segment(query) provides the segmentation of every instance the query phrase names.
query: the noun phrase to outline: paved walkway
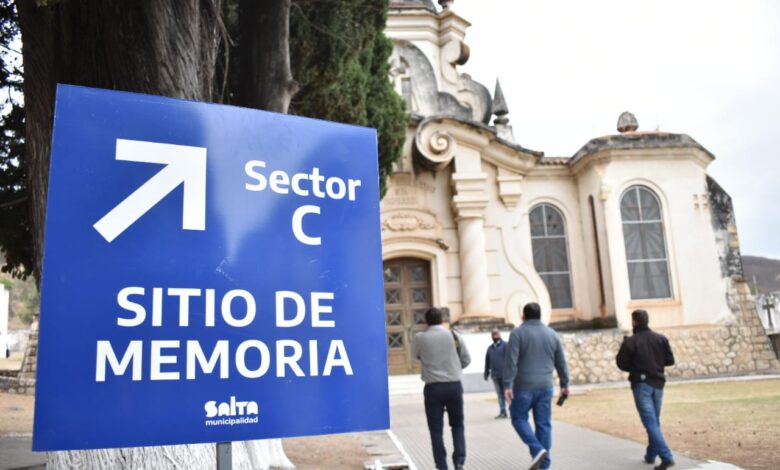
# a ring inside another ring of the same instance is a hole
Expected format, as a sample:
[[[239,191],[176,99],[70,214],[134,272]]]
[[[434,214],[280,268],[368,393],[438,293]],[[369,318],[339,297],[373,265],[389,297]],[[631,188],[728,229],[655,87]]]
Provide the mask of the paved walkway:
[[[493,394],[466,394],[465,399],[467,458],[465,469],[470,470],[486,470],[523,469],[528,467],[530,459],[527,449],[513,429],[509,420],[496,420],[497,405]],[[616,470],[648,470],[652,468],[642,462],[645,447],[638,443],[614,437],[557,421],[553,425],[552,470],[581,470],[585,469]],[[425,418],[422,396],[411,396],[391,397],[391,429],[418,470],[433,469],[430,442]],[[696,461],[676,453],[676,470],[695,469],[738,469],[733,465]],[[448,453],[452,452],[452,441],[445,423],[445,441]]]
[[[12,435],[0,438],[0,470],[13,469],[37,469],[45,469],[46,455],[41,453],[33,453],[31,450],[31,435]]]

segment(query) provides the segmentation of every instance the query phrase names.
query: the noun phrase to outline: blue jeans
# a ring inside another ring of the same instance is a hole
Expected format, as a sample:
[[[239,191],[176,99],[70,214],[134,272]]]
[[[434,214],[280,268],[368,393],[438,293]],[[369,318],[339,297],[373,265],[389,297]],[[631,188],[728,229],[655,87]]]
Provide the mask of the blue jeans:
[[[664,438],[660,425],[660,416],[663,398],[663,389],[653,387],[644,383],[633,384],[632,390],[636,407],[642,422],[648,434],[648,444],[645,457],[648,460],[653,460],[659,455],[663,461],[669,461],[673,460],[673,456]]]
[[[424,390],[425,410],[431,441],[434,461],[437,469],[447,470],[447,458],[443,438],[443,416],[446,409],[452,434],[454,449],[452,457],[455,467],[464,466],[466,455],[466,449],[464,427],[463,396],[463,389],[460,381],[450,383],[433,383],[425,385]]]
[[[503,415],[507,415],[506,405],[504,395],[504,391],[505,387],[501,378],[493,378],[494,386],[496,392],[498,396],[498,400],[500,409],[500,413]]]
[[[533,390],[522,390],[515,388],[513,391],[514,397],[510,405],[510,411],[512,424],[519,436],[528,447],[532,458],[542,450],[547,450],[548,455],[541,464],[542,469],[550,469],[551,461],[549,456],[552,438],[551,415],[551,404],[553,396],[553,388],[549,388]],[[531,427],[528,419],[529,411],[533,412],[535,432]]]

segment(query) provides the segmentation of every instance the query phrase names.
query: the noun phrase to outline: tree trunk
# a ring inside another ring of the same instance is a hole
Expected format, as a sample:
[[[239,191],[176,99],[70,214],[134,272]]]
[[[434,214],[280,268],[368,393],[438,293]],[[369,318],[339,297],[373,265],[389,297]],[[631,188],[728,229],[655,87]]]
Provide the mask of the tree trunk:
[[[241,72],[238,78],[238,93],[239,105],[282,113],[287,113],[291,99],[299,88],[292,76],[290,65],[289,40],[289,13],[291,0],[265,0],[261,2],[254,0],[239,0],[239,38],[238,59]]]
[[[143,469],[168,470],[195,469],[214,469],[216,465],[216,453],[214,444],[198,444],[182,446],[166,446],[113,449],[102,449],[86,451],[49,452],[47,466],[48,470],[63,470],[82,469],[86,470]],[[253,470],[290,469],[294,468],[284,453],[279,439],[233,442],[232,460],[233,470]]]
[[[27,111],[26,132],[26,150],[34,247],[34,276],[39,287],[41,278],[51,138],[56,84],[63,83],[137,92],[211,102],[215,91],[215,71],[219,48],[227,38],[222,37],[222,0],[62,0],[49,6],[38,6],[35,0],[17,1],[23,45],[25,106]],[[134,468],[213,468],[215,464],[215,445],[189,445],[83,451],[55,452],[49,454],[49,468],[129,469]],[[251,102],[265,109],[286,111],[291,93],[289,59],[281,60],[275,52],[267,61],[261,50],[253,57],[259,62],[251,68],[255,76],[282,77],[288,98],[275,99],[271,96],[278,88],[264,83],[251,96]],[[234,443],[234,469],[292,468],[278,440]],[[278,31],[287,52],[287,17],[290,0],[268,2],[252,2],[252,11],[261,17],[265,40],[275,42],[268,35]],[[263,73],[265,67],[281,67],[281,72],[267,71]],[[269,24],[274,21],[282,22],[284,26]]]
[[[31,202],[36,281],[40,284],[52,122],[56,82],[138,92],[205,101],[211,101],[214,85],[215,64],[220,40],[221,0],[137,0],[130,2],[115,0],[63,0],[51,6],[37,6],[36,0],[17,1],[23,42],[25,106],[27,110],[26,135],[26,154]]]

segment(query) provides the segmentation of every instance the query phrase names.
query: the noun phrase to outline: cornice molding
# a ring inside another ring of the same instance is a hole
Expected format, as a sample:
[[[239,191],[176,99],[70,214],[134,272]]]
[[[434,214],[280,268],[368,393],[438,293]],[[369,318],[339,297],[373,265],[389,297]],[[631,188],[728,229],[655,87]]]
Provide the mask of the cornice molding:
[[[446,116],[432,116],[422,120],[417,127],[413,151],[415,162],[425,168],[437,171],[446,167],[452,160],[460,144],[478,150],[482,159],[507,170],[524,175],[532,170],[544,153],[526,149],[521,146],[504,140],[497,136],[495,129],[478,122],[468,121]]]
[[[656,149],[609,149],[597,151],[579,159],[571,165],[572,172],[577,175],[588,168],[598,164],[606,164],[615,161],[645,161],[662,160],[672,161],[689,160],[700,166],[702,169],[706,169],[713,160],[714,162],[714,156],[708,152],[694,148],[658,148]]]

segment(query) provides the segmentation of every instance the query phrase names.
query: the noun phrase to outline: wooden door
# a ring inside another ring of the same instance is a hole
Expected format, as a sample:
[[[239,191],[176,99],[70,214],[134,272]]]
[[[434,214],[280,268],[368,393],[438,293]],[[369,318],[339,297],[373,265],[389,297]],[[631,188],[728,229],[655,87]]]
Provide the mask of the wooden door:
[[[420,371],[419,361],[411,355],[412,342],[416,333],[426,328],[424,314],[426,310],[432,306],[431,290],[430,261],[414,258],[398,258],[384,261],[384,270],[385,304],[388,354],[388,366],[390,375],[416,373]]]

